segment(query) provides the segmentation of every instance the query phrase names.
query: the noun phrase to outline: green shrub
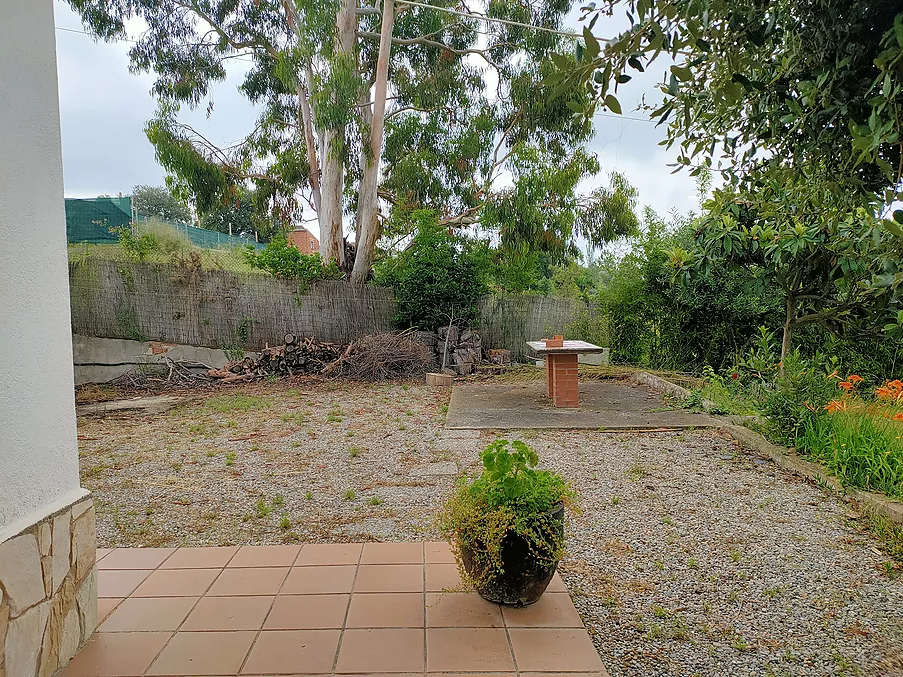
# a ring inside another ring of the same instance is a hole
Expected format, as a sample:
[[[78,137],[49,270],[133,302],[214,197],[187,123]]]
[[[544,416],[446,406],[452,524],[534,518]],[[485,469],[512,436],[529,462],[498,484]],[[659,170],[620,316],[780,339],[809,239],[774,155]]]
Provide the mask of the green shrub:
[[[472,479],[465,477],[459,481],[454,492],[441,508],[438,518],[439,531],[451,544],[461,571],[462,580],[475,586],[486,584],[504,571],[502,559],[502,544],[507,534],[517,534],[526,540],[539,566],[550,567],[562,557],[565,545],[552,514],[560,504],[574,508],[576,495],[560,475],[546,470],[537,470],[538,456],[524,442],[498,439],[481,452],[483,471],[479,477]],[[477,581],[462,567],[462,548],[472,552],[476,571],[484,571],[484,579]]]
[[[845,412],[841,411],[810,418],[796,441],[797,449],[802,453],[822,463],[846,485],[884,493],[891,497],[903,498],[903,424],[885,419],[873,417],[863,412]]]
[[[825,414],[824,406],[837,395],[837,382],[828,376],[836,367],[836,360],[827,360],[820,356],[808,359],[802,358],[796,350],[784,361],[784,375],[777,376],[773,387],[763,390],[762,409],[768,419],[767,427],[769,435],[778,442],[792,445],[799,436],[821,416]]]
[[[259,251],[249,246],[244,253],[245,260],[253,268],[263,270],[277,277],[296,280],[302,282],[307,285],[316,280],[325,279],[340,279],[344,276],[334,261],[325,266],[319,254],[304,255],[296,248],[292,246],[283,238],[275,238],[269,241],[264,250]]]
[[[145,222],[138,224],[137,228],[142,237],[149,237],[153,243],[153,249],[167,255],[183,253],[191,249],[191,243],[188,237],[172,226],[156,218],[152,218]]]
[[[409,247],[398,255],[383,260],[377,268],[376,275],[377,282],[394,288],[396,299],[396,323],[403,328],[416,327],[426,330],[433,330],[448,323],[453,316],[457,324],[473,325],[478,317],[478,301],[486,292],[482,264],[483,258],[477,251],[478,245],[471,241],[457,236],[438,224],[434,212],[427,210],[419,210],[411,214],[416,223],[416,233]]]
[[[144,261],[147,257],[157,246],[156,239],[153,234],[144,234],[138,235],[134,233],[130,225],[115,227],[110,229],[113,233],[117,235],[119,243],[128,258],[137,261]]]

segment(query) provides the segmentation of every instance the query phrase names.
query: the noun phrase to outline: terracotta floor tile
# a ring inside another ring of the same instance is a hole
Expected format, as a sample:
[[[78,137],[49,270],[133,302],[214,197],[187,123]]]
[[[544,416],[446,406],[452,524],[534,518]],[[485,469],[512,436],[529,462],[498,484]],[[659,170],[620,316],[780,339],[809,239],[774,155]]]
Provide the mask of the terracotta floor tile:
[[[96,561],[99,562],[114,549],[108,548],[96,548]]]
[[[222,568],[226,566],[238,550],[238,547],[200,547],[196,548],[178,548],[159,568],[166,569],[195,568]]]
[[[340,630],[275,630],[261,632],[242,670],[242,674],[285,674],[290,673],[321,674],[331,673],[340,636]]]
[[[461,591],[465,591],[460,578],[456,564],[426,564],[426,581],[427,591],[432,592],[440,592],[444,590]]]
[[[290,595],[299,594],[318,594],[351,593],[357,568],[356,566],[305,566],[292,568],[282,589],[282,594]]]
[[[59,677],[130,677],[142,675],[170,638],[172,633],[98,633],[93,636],[61,673]]]
[[[203,597],[190,614],[180,629],[184,631],[217,631],[240,630],[259,630],[262,626],[272,605],[274,597],[266,596],[247,596],[243,597]]]
[[[360,565],[354,587],[354,593],[373,592],[423,592],[423,565],[410,565],[398,564],[396,565]]]
[[[233,675],[237,674],[256,636],[255,632],[178,632],[147,671],[146,675]]]
[[[585,630],[526,628],[510,628],[509,633],[519,669],[523,671],[560,671],[564,672],[579,671],[594,672],[603,670],[602,661]]]
[[[149,570],[98,570],[98,598],[115,597],[122,598],[130,596],[140,584],[153,572]]]
[[[427,671],[484,671],[488,672],[503,671],[514,671],[515,669],[505,630],[492,628],[429,628],[427,632]]]
[[[352,596],[346,624],[346,628],[424,628],[424,601],[422,593],[375,593],[373,594],[356,594]]]
[[[424,631],[419,629],[347,629],[343,636],[336,669],[337,673],[422,672],[424,667]]]
[[[384,543],[373,542],[364,544],[361,564],[423,564],[423,543]]]
[[[267,629],[339,629],[343,627],[347,610],[350,595],[344,594],[312,595],[281,595],[277,597],[263,627]]]
[[[476,593],[426,593],[426,615],[427,627],[504,627],[503,617],[499,605],[486,601]]]
[[[268,595],[278,594],[289,571],[287,567],[281,568],[228,568],[223,570],[207,594],[213,596]]]
[[[325,565],[355,565],[359,562],[362,550],[362,544],[306,544],[302,546],[301,552],[296,561],[294,566]]]
[[[529,627],[584,628],[582,621],[567,593],[546,593],[535,603],[526,608],[501,607],[507,627]]]
[[[97,569],[154,569],[161,565],[175,550],[174,548],[116,548],[97,563]]]
[[[147,598],[133,597],[123,601],[116,609],[98,628],[98,632],[127,632],[176,631],[199,599],[195,597],[157,598]]]
[[[98,616],[97,614],[98,623],[102,623],[106,618],[123,600],[123,598],[99,598],[98,599]]]
[[[564,583],[557,571],[554,575],[552,580],[546,590],[548,592],[568,592],[567,588]]]
[[[174,597],[181,596],[198,597],[204,595],[219,573],[220,569],[186,569],[182,570],[157,570],[150,574],[147,578],[134,592],[133,597]]]
[[[293,564],[301,548],[296,545],[282,545],[280,546],[242,546],[228,564],[229,567],[248,567],[252,568],[269,567],[287,567]]]
[[[453,564],[455,560],[448,543],[442,542],[426,542],[424,545],[426,563]]]

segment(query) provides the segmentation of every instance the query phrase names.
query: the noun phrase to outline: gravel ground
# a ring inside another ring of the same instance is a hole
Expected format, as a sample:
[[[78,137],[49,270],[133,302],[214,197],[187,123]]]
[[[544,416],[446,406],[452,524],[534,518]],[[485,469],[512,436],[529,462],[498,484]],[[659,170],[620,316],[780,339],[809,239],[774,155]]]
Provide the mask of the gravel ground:
[[[903,577],[889,577],[882,567],[886,560],[852,508],[822,491],[740,451],[734,443],[710,431],[647,434],[527,431],[509,434],[531,443],[547,465],[563,472],[583,495],[583,512],[569,519],[569,552],[561,572],[612,677],[681,675],[740,676],[903,675]],[[165,414],[82,417],[79,422],[83,484],[96,493],[99,546],[159,546],[310,541],[401,540],[435,538],[432,520],[438,498],[449,490],[458,470],[476,467],[478,452],[494,434],[441,429],[448,394],[418,385],[285,381],[195,399]]]

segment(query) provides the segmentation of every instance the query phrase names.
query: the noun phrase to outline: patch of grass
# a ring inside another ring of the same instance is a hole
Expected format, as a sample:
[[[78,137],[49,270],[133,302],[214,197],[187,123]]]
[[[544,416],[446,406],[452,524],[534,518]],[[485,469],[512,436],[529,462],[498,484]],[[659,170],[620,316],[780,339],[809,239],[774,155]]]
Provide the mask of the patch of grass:
[[[344,494],[344,500],[348,501],[352,501],[356,499],[357,496],[355,491],[352,489],[348,489]]]
[[[334,408],[327,414],[327,422],[335,422],[339,423],[343,422],[345,413],[339,408]]]
[[[309,501],[313,499],[313,494],[311,491],[307,491],[305,494],[305,499]]]
[[[888,518],[881,515],[871,514],[866,514],[867,527],[872,536],[879,541],[881,549],[892,558],[892,562],[886,563],[885,572],[895,571],[899,574],[903,569],[903,527],[899,526]]]
[[[621,500],[619,496],[615,495],[611,497],[611,503],[613,506],[617,506],[620,502]]]
[[[274,507],[281,507],[284,503],[285,500],[283,495],[281,493],[277,493],[271,502]]]
[[[381,498],[377,496],[374,496],[369,499],[368,503],[373,506],[378,506],[383,504],[384,502]]]
[[[807,423],[801,436],[796,439],[796,448],[804,455],[820,462],[841,480],[844,485],[880,492],[896,498],[903,498],[903,424],[885,419],[873,417],[864,412],[844,411],[816,416]]]
[[[255,395],[234,394],[236,395],[221,395],[208,398],[204,403],[205,409],[219,413],[227,413],[235,411],[247,411],[263,409],[267,409],[272,406],[272,402],[271,398]]]
[[[742,555],[740,551],[736,549],[732,549],[729,554],[732,561],[736,564],[740,562]]]
[[[286,515],[282,515],[279,525],[282,530],[287,530],[291,528],[291,522],[290,518]]]
[[[306,416],[300,412],[295,412],[293,413],[288,413],[281,415],[280,420],[286,423],[292,423],[296,425],[301,425],[307,422]]]
[[[699,391],[702,398],[709,400],[723,413],[745,416],[752,416],[760,413],[756,405],[756,401],[740,393],[734,393],[723,384],[706,381]]]
[[[642,463],[635,461],[630,467],[626,473],[629,480],[634,482],[646,477],[649,476],[650,472]]]
[[[206,452],[206,456],[211,458],[216,456],[216,451],[212,450],[209,450]]]
[[[268,516],[272,511],[272,507],[268,505],[265,499],[259,498],[256,504],[256,514],[258,518],[264,518]]]
[[[770,599],[775,599],[783,593],[783,588],[779,586],[775,586],[777,587],[768,588],[764,590],[764,595]]]
[[[699,567],[698,562],[694,557],[693,559],[692,557],[688,559],[687,566],[690,568],[695,569]]]
[[[233,466],[237,456],[234,451],[230,451],[226,453],[225,462],[226,466]]]
[[[352,458],[356,458],[360,455],[361,451],[360,447],[355,446],[351,446],[350,448],[349,446],[349,456]]]

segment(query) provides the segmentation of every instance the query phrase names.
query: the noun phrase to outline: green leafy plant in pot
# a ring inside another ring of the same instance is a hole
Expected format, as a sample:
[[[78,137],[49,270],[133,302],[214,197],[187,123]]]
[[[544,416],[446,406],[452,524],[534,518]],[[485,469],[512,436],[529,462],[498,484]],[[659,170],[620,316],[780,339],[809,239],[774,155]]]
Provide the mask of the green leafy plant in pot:
[[[515,606],[526,606],[539,600],[552,578],[565,549],[564,526],[564,510],[576,508],[576,494],[560,475],[546,470],[537,470],[538,455],[523,442],[498,439],[482,452],[483,471],[478,478],[462,477],[451,495],[441,508],[438,518],[439,532],[449,541],[457,561],[462,580],[489,601]]]

